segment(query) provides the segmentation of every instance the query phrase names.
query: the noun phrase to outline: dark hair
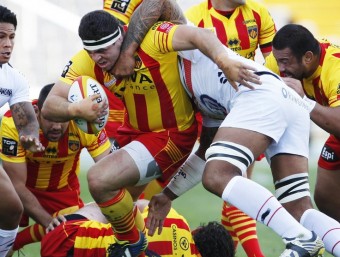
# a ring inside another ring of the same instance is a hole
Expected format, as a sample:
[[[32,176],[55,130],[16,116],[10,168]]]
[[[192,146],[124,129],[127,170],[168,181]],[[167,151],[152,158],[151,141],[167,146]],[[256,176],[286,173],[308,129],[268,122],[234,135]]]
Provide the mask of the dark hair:
[[[197,248],[202,257],[234,257],[235,255],[234,243],[231,236],[224,226],[216,221],[212,221],[207,224],[202,226],[198,228],[192,232],[194,241]]]
[[[320,52],[319,43],[310,31],[304,27],[300,25],[296,24],[288,24],[279,29],[275,35],[272,43],[274,49],[278,50],[282,50],[286,48],[290,49],[295,57],[300,61],[302,57],[307,51],[310,51],[317,56]]]
[[[82,17],[78,30],[78,34],[81,40],[98,40],[115,32],[120,25],[119,21],[113,16],[107,12],[102,10],[97,10],[88,13]]]
[[[52,84],[48,84],[43,87],[40,92],[37,103],[38,109],[41,110],[44,103],[47,97],[47,96],[51,90],[54,85],[54,83],[50,83]]]
[[[1,5],[0,6],[0,23],[9,23],[13,25],[16,30],[17,25],[17,22],[16,15],[11,11],[5,7]]]

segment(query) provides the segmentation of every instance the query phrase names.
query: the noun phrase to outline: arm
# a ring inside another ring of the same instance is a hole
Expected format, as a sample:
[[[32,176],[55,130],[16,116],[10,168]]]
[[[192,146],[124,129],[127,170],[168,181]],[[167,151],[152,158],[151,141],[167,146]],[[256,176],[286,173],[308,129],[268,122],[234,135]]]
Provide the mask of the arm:
[[[11,111],[14,122],[19,134],[20,141],[24,148],[32,152],[39,152],[45,150],[39,140],[39,124],[31,102],[19,102],[10,106]]]
[[[77,118],[82,118],[88,121],[97,122],[99,123],[98,118],[106,114],[107,103],[105,102],[97,103],[96,98],[100,97],[99,94],[88,97],[78,102],[72,103],[68,102],[68,94],[70,85],[61,81],[57,81],[45,100],[42,110],[42,115],[47,119],[52,120],[58,122],[63,122],[71,120]]]
[[[203,127],[202,128],[200,144],[195,154],[191,154],[176,174],[162,192],[152,197],[149,204],[149,210],[146,225],[148,229],[148,233],[151,237],[158,227],[158,234],[162,233],[163,224],[165,219],[171,208],[171,202],[201,182],[205,164],[205,153],[208,148],[209,147],[218,128],[214,127]]]
[[[212,61],[216,63],[218,66],[224,73],[233,87],[237,92],[238,88],[236,82],[242,83],[241,84],[250,88],[254,87],[247,82],[251,82],[257,84],[261,84],[259,76],[258,76],[251,71],[257,71],[253,67],[231,59],[225,49],[225,47],[211,30],[205,29],[184,25],[179,25],[174,34],[173,41],[173,47],[175,51],[180,51],[187,50],[198,49],[204,54],[209,57]]]
[[[124,39],[121,50],[120,56],[118,60],[111,73],[116,77],[121,77],[130,75],[133,73],[135,64],[134,54],[141,43],[146,34],[153,24],[157,22],[158,20],[169,21],[176,24],[186,24],[186,20],[182,11],[180,7],[175,0],[144,0],[142,3],[133,14],[130,21],[127,32]]]
[[[332,134],[338,138],[340,138],[340,106],[332,108],[333,107],[328,107],[320,105],[321,104],[316,103],[315,106],[311,112],[310,115],[311,120],[317,125],[324,130],[329,133]]]
[[[45,227],[50,223],[53,218],[40,204],[36,197],[29,191],[25,184],[27,177],[27,168],[26,163],[15,163],[3,161],[3,166],[11,180],[23,204],[25,212],[35,221]]]
[[[340,139],[340,106],[336,107],[329,107],[323,106],[310,99],[308,99],[303,90],[302,85],[300,81],[292,78],[283,78],[286,84],[297,92],[301,97],[305,99],[306,103],[310,106],[310,117],[313,122],[321,128],[327,132],[334,135]]]

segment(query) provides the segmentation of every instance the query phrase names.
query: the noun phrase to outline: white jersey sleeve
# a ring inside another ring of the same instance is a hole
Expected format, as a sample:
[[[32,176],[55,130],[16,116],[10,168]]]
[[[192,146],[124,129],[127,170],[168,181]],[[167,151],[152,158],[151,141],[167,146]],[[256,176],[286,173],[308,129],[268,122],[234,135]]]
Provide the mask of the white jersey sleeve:
[[[201,112],[203,117],[205,116],[211,118],[209,119],[203,120],[204,124],[210,127],[215,126],[221,122],[227,115],[230,103],[235,93],[235,91],[228,81],[223,72],[218,67],[216,64],[198,50],[191,50],[189,51],[183,51],[179,52],[179,69],[183,85],[189,95],[194,101],[197,107]],[[216,119],[216,124],[211,120]]]
[[[0,108],[7,103],[11,106],[12,105],[19,102],[30,101],[29,96],[29,85],[26,79],[16,70],[8,64],[3,64],[0,70]]]

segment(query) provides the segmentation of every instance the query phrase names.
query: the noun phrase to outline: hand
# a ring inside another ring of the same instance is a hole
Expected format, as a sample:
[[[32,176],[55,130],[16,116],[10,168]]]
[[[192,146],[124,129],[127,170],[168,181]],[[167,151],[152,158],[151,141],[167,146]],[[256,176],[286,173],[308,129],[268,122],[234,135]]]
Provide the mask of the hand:
[[[27,150],[31,151],[32,152],[41,152],[45,150],[45,148],[41,143],[38,138],[33,137],[29,136],[22,135],[21,137],[20,135],[20,142],[23,147]]]
[[[74,118],[81,118],[86,120],[90,122],[100,123],[101,122],[99,118],[107,114],[108,112],[108,102],[106,101],[101,101],[99,104],[96,100],[96,99],[101,97],[100,94],[94,94],[78,102],[71,103],[69,106],[70,106],[70,112]]]
[[[216,63],[221,70],[223,71],[227,78],[229,82],[236,91],[238,91],[238,86],[236,82],[237,82],[251,89],[255,89],[254,88],[249,82],[261,85],[260,77],[253,72],[257,69],[253,67],[238,61],[231,59],[226,53],[218,56]]]
[[[298,93],[302,98],[305,96],[305,95],[301,81],[293,78],[288,77],[284,77],[282,78],[283,80],[286,84],[288,86]]]
[[[149,210],[147,219],[146,224],[147,229],[148,227],[148,234],[149,236],[153,236],[157,228],[158,228],[158,234],[161,234],[164,222],[165,219],[169,212],[171,208],[171,202],[170,198],[163,193],[159,193],[159,194],[153,196],[150,201],[149,205]]]
[[[112,74],[118,79],[125,77],[127,77],[133,75],[135,66],[135,59],[133,55],[129,54],[124,54],[122,52],[112,70],[109,72]]]
[[[62,215],[60,214],[56,217],[54,217],[46,228],[46,234],[53,230],[54,230],[55,227],[59,226],[62,222],[66,222],[67,221],[65,217]]]

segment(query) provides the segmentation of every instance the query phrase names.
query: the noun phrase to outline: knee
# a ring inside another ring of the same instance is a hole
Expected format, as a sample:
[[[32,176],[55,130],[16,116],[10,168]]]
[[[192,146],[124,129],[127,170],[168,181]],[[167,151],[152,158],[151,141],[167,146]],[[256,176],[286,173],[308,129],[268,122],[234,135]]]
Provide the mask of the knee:
[[[98,170],[94,167],[96,166],[92,166],[88,171],[87,175],[88,187],[90,192],[92,196],[96,199],[96,196],[100,194],[103,187],[103,185],[100,181],[100,178]]]
[[[221,196],[226,186],[230,180],[234,175],[234,173],[227,169],[221,168],[217,166],[213,165],[213,163],[208,162],[206,165],[203,175],[202,180],[202,184],[205,189],[212,193],[217,194],[215,195]]]

